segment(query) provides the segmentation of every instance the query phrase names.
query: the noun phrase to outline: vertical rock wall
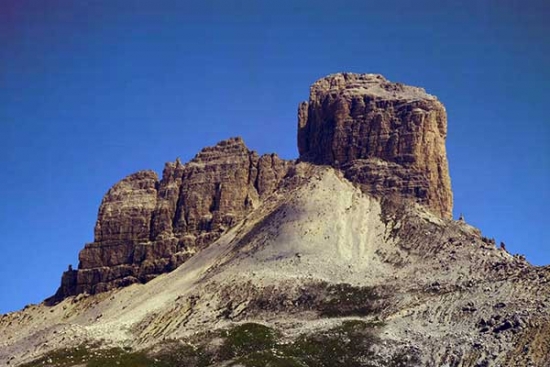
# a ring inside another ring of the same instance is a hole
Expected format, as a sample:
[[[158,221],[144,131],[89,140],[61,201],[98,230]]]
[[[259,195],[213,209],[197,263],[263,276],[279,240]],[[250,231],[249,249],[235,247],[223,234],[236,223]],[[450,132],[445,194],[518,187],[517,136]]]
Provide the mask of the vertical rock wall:
[[[205,148],[185,165],[178,161],[166,163],[161,181],[153,171],[140,171],[125,178],[113,186],[104,197],[100,207],[94,234],[94,242],[86,245],[79,255],[79,265],[77,270],[70,270],[64,273],[61,286],[51,301],[57,301],[67,296],[86,292],[91,294],[138,282],[145,282],[164,272],[171,271],[195,253],[217,239],[258,205],[261,200],[272,193],[286,174],[291,162],[283,160],[274,154],[261,156],[247,148],[240,137],[219,142],[216,146]]]
[[[452,194],[445,145],[447,122],[445,107],[435,97],[426,93],[423,89],[390,82],[380,75],[343,73],[331,75],[316,82],[311,87],[309,101],[300,104],[298,111],[298,145],[301,160],[319,164],[331,165],[342,169],[350,180],[361,184],[364,190],[376,196],[397,195],[413,199],[429,208],[436,214],[448,218],[452,216]]]
[[[166,164],[161,181],[153,171],[141,171],[124,178],[110,189],[101,203],[93,243],[87,244],[80,253],[78,269],[65,271],[59,291],[49,300],[54,302],[67,296],[86,292],[91,294],[138,282],[146,282],[159,274],[173,270],[195,253],[216,240],[275,191],[294,163],[280,159],[275,154],[260,156],[247,148],[240,138],[233,138],[202,150],[190,162],[183,164],[178,160]],[[316,82],[311,87],[309,101],[300,104],[298,112],[298,146],[301,160],[317,164],[330,165],[342,170],[348,179],[360,185],[365,192],[380,197],[391,196],[415,200],[440,216],[448,218],[452,216],[452,195],[445,148],[447,125],[445,108],[435,97],[426,93],[423,89],[390,82],[379,74],[333,74]]]

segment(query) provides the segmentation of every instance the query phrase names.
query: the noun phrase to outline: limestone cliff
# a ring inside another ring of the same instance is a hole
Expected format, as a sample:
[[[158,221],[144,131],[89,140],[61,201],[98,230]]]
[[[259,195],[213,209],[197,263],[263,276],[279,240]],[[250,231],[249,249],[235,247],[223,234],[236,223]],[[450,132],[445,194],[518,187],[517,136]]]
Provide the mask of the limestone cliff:
[[[205,148],[185,165],[178,161],[166,163],[161,181],[153,171],[141,171],[128,176],[116,184],[107,192],[101,204],[95,229],[94,242],[86,245],[79,255],[79,265],[77,270],[69,270],[63,274],[61,286],[51,301],[58,301],[67,296],[83,293],[93,294],[139,282],[144,283],[160,274],[174,269],[195,253],[217,239],[259,204],[260,200],[273,192],[286,174],[291,162],[283,160],[274,154],[261,156],[247,148],[241,138],[233,138],[220,142],[216,146]]]
[[[92,294],[135,283],[144,283],[162,273],[171,271],[217,239],[273,193],[294,163],[272,155],[260,156],[247,148],[241,138],[233,138],[202,150],[190,162],[183,164],[178,160],[166,164],[160,182],[155,172],[143,171],[130,175],[113,186],[103,198],[96,223],[94,242],[86,245],[80,253],[78,269],[65,271],[60,289],[50,301],[56,302],[67,296],[83,293]],[[452,196],[445,147],[447,125],[445,109],[441,103],[422,89],[389,82],[379,74],[333,74],[311,85],[309,101],[300,104],[298,116],[298,144],[300,160],[323,165],[330,165],[343,171],[347,179],[360,185],[363,191],[373,196],[413,199],[441,217],[450,218],[452,211]]]
[[[124,178],[108,191],[99,208],[94,241],[82,249],[78,269],[66,271],[57,294],[45,303],[0,316],[0,366],[48,366],[57,367],[142,365],[147,366],[243,366],[378,367],[386,366],[543,367],[550,366],[550,267],[535,267],[522,256],[511,254],[463,220],[451,220],[452,198],[445,150],[446,118],[444,106],[421,89],[394,83],[374,74],[333,74],[313,84],[309,100],[299,106],[298,143],[301,162],[284,161],[275,155],[258,156],[235,137],[203,150],[187,163],[167,162],[161,180],[153,171],[142,171]]]
[[[301,160],[319,164],[326,164],[341,168],[350,180],[359,183],[366,192],[380,197],[391,195],[410,198],[430,208],[434,213],[447,218],[452,217],[452,196],[445,145],[447,122],[445,107],[435,97],[426,93],[423,89],[390,82],[380,75],[343,73],[331,75],[316,82],[311,86],[309,101],[300,104],[298,114],[298,144]]]

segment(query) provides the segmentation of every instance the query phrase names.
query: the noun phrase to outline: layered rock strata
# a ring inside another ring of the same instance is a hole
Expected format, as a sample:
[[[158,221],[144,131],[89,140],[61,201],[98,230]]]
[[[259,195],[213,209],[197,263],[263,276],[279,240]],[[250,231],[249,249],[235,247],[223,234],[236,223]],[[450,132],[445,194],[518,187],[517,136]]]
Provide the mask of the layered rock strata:
[[[86,245],[80,253],[78,269],[65,271],[60,289],[51,300],[56,301],[80,293],[95,293],[139,282],[146,282],[160,274],[174,269],[198,251],[213,242],[261,203],[263,199],[275,191],[294,163],[280,159],[275,155],[260,156],[246,147],[240,138],[233,138],[204,149],[190,162],[183,164],[178,160],[166,164],[161,181],[153,171],[140,171],[125,178],[111,188],[102,200],[95,229],[94,242]],[[441,217],[452,217],[452,196],[445,147],[447,125],[445,108],[435,97],[426,93],[423,89],[390,82],[379,74],[333,74],[316,82],[311,86],[309,101],[300,104],[298,115],[298,144],[300,160],[341,169],[347,179],[360,185],[363,191],[375,196],[413,199]]]
[[[301,161],[330,165],[343,169],[347,178],[360,184],[365,191],[379,197],[390,195],[410,198],[428,207],[436,214],[449,219],[452,215],[452,196],[445,145],[447,130],[447,120],[445,108],[435,97],[426,93],[423,89],[390,82],[380,75],[343,73],[331,75],[315,82],[311,87],[309,101],[300,104],[298,114],[298,144]]]
[[[188,163],[183,164],[178,160],[166,164],[160,182],[155,172],[141,171],[128,176],[113,186],[104,197],[100,207],[94,234],[94,242],[86,245],[79,255],[79,265],[77,270],[70,269],[63,274],[61,287],[50,301],[57,301],[67,296],[82,293],[92,294],[139,282],[145,282],[162,273],[173,270],[193,254],[214,241],[256,207],[264,198],[272,193],[286,174],[291,162],[283,160],[274,154],[259,156],[256,152],[248,150],[241,138],[233,138],[205,148]]]

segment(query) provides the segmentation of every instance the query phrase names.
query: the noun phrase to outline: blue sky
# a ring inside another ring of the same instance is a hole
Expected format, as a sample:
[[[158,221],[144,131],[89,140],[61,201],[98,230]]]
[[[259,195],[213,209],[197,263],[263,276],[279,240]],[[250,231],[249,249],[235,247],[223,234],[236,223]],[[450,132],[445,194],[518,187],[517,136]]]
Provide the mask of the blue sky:
[[[394,1],[186,1],[49,1],[4,0],[0,5],[0,183],[0,248],[3,260],[0,269],[0,314],[35,303],[54,293],[68,264],[77,264],[77,256],[84,243],[92,241],[98,205],[107,189],[122,177],[144,168],[161,172],[165,162],[179,157],[186,161],[203,147],[231,136],[242,135],[249,147],[262,153],[275,152],[285,158],[296,158],[296,113],[298,103],[308,97],[309,84],[328,74],[343,71],[380,73],[393,81],[424,87],[446,104],[449,120],[447,148],[455,200],[455,216],[461,213],[487,236],[504,241],[511,252],[525,254],[532,263],[550,264],[550,247],[546,231],[550,224],[550,123],[547,110],[550,94],[550,3],[543,1]]]

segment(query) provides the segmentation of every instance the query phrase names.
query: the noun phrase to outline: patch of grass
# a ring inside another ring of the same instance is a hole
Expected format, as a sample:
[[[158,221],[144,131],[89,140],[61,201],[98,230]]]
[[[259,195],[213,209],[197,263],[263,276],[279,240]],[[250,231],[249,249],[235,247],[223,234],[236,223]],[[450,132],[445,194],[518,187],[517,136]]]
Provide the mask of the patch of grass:
[[[374,356],[371,347],[380,341],[373,333],[373,325],[360,321],[346,321],[341,325],[332,329],[315,334],[310,334],[301,336],[293,343],[287,346],[284,351],[284,355],[296,357],[300,361],[307,366],[314,367],[368,367],[373,366]]]
[[[242,365],[246,367],[310,367],[295,357],[278,354],[276,350],[267,350],[265,351],[255,352],[243,357],[236,359],[230,366]]]
[[[326,317],[364,316],[372,314],[378,311],[380,307],[378,301],[382,298],[375,287],[356,287],[346,283],[328,285],[326,289],[327,294],[322,300],[319,309],[320,315]]]
[[[20,366],[23,367],[46,366],[53,367],[68,367],[76,365],[84,365],[88,367],[145,367],[154,366],[153,361],[144,352],[130,352],[120,348],[100,349],[95,346],[87,345],[83,345],[75,348],[65,348],[53,351],[34,361]]]
[[[417,350],[401,350],[389,359],[383,361],[376,355],[374,346],[381,342],[377,336],[377,330],[384,323],[373,323],[360,320],[348,320],[333,328],[313,333],[304,334],[291,341],[282,342],[279,333],[270,327],[255,323],[240,324],[221,332],[214,331],[206,333],[191,344],[176,340],[168,340],[147,351],[134,351],[118,348],[100,349],[96,346],[83,346],[71,349],[64,349],[53,352],[22,367],[48,366],[55,367],[67,367],[77,365],[92,367],[206,367],[225,362],[227,366],[264,367],[368,367],[379,366],[381,362],[390,367],[404,367],[419,366],[419,360]]]
[[[154,354],[155,367],[170,367],[183,366],[206,367],[212,365],[214,358],[214,354],[203,345],[195,346],[186,344],[182,344],[177,341],[173,341],[165,344],[160,352]]]
[[[86,346],[82,346],[74,348],[65,348],[53,351],[48,353],[42,357],[34,361],[21,365],[21,367],[30,367],[42,365],[46,365],[54,367],[66,367],[71,366],[77,363],[86,363],[92,357],[91,352],[92,347]]]
[[[270,349],[274,347],[276,343],[278,335],[273,329],[263,325],[255,323],[247,323],[238,325],[231,329],[223,332],[222,336],[225,340],[219,351],[220,357],[224,359],[230,359],[235,357],[244,356],[251,353]]]
[[[112,349],[97,351],[93,356],[91,360],[87,363],[87,367],[147,367],[154,366],[154,361],[147,356],[144,352],[129,352],[119,348],[112,348]]]
[[[367,367],[374,366],[374,354],[371,347],[380,341],[375,335],[375,329],[383,323],[369,323],[359,320],[349,320],[334,328],[314,334],[305,334],[288,344],[281,344],[277,342],[277,335],[273,330],[262,325],[254,324],[243,324],[227,332],[226,343],[232,344],[234,361],[230,366],[242,365],[248,367]]]

